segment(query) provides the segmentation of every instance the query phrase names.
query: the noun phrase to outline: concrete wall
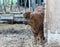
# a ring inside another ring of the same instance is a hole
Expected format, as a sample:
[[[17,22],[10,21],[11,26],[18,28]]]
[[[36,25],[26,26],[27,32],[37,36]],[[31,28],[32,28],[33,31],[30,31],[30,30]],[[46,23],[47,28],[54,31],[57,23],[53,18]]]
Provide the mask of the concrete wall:
[[[47,5],[46,12],[46,19],[47,23],[46,21],[47,27],[46,26],[47,30],[47,34],[48,38],[47,36],[48,40],[48,43],[54,43],[58,44],[59,43],[60,45],[60,7],[59,3],[60,5],[60,0],[47,0],[46,5]]]

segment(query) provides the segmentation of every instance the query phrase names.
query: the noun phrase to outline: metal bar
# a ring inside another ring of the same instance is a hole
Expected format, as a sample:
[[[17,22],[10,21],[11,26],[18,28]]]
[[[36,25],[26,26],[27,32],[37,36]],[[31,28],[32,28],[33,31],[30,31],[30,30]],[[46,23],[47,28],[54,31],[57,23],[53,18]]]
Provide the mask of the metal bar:
[[[42,3],[41,2],[41,0],[38,0],[38,5],[39,7]]]
[[[3,0],[4,11],[6,12],[6,6],[5,1],[7,0]]]
[[[0,10],[2,10],[2,7],[1,0],[0,1]]]
[[[0,12],[0,14],[23,14],[23,12]]]
[[[38,4],[38,0],[37,0],[37,4]]]
[[[18,12],[12,12],[12,6],[13,8],[12,4],[13,6],[13,0],[10,1],[11,5],[10,3],[10,12],[6,12],[6,3],[5,5],[6,0],[3,0],[4,10],[5,12],[2,13],[1,11],[0,14],[5,14],[3,13],[9,14],[9,13],[13,14],[18,13]],[[28,0],[29,4],[29,10],[30,10],[34,11],[35,7],[35,4],[36,0]],[[21,0],[20,4],[21,2],[21,7],[19,4],[19,0],[17,0],[18,5],[18,9],[19,13],[21,13],[21,11],[20,11],[22,7],[22,2],[23,0]],[[24,0],[24,7],[24,8],[26,12],[27,4],[27,0]],[[41,0],[37,0],[37,2],[40,6],[41,4]],[[9,3],[9,0],[8,1]],[[1,6],[1,5],[0,4],[0,6]]]
[[[20,11],[20,2],[21,1],[17,0],[17,2],[19,13]]]
[[[11,0],[10,9],[11,12],[12,10],[13,0]]]
[[[26,12],[26,6],[27,0],[24,0],[24,4],[25,10]]]
[[[22,5],[22,0],[21,1],[21,7]]]
[[[34,11],[35,7],[35,0],[30,0],[32,1],[31,6],[32,4],[32,11]]]
[[[29,10],[31,10],[31,0],[29,0]]]

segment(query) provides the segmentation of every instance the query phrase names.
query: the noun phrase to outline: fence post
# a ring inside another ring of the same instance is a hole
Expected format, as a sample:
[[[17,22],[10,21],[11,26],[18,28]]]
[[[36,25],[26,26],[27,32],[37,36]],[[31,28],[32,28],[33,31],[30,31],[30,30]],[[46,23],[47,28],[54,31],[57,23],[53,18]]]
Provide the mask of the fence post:
[[[6,0],[3,0],[4,11],[6,12],[6,2],[5,4]]]
[[[13,0],[11,0],[10,9],[11,12],[12,10]]]
[[[21,7],[22,5],[22,0],[21,1]]]
[[[31,0],[29,0],[29,12],[31,9]]]
[[[38,0],[38,5],[39,7],[42,3],[41,2],[41,0]]]
[[[0,10],[2,10],[2,7],[1,0],[0,1]]]
[[[21,7],[20,5],[23,5],[21,4],[22,0],[21,1],[20,3],[20,0],[17,0],[17,2],[19,13],[21,10],[20,6]]]
[[[25,10],[26,12],[26,6],[27,0],[24,0],[24,4]]]
[[[31,0],[32,11],[34,11],[35,7],[35,0]]]

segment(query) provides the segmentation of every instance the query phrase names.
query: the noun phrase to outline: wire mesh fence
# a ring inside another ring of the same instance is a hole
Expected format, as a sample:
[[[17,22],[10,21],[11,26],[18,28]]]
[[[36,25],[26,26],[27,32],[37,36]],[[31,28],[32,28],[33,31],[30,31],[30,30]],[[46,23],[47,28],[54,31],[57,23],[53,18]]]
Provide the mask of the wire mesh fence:
[[[30,11],[34,11],[35,7],[43,4],[41,3],[44,1],[40,0],[0,0],[0,13],[5,13],[3,12],[8,13],[6,12],[11,13],[15,13],[13,12],[19,13],[23,11],[23,12],[29,10]]]

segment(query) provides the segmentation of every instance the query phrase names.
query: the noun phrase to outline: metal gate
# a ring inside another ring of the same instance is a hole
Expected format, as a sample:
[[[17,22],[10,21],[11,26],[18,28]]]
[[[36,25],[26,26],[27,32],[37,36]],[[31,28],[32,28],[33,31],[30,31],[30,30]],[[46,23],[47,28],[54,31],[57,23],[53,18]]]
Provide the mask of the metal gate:
[[[18,21],[19,22],[20,21],[24,21],[23,14],[25,11],[34,11],[34,10],[37,6],[42,5],[43,1],[41,0],[0,0],[0,21],[3,20],[11,21],[9,20],[13,21],[13,20],[17,22]]]
[[[32,10],[33,10],[33,12],[36,5],[41,5],[43,1],[41,0],[0,0],[0,14],[7,13],[7,14],[10,13],[8,14],[13,13],[19,13],[23,11],[23,12],[27,10],[25,9]]]

